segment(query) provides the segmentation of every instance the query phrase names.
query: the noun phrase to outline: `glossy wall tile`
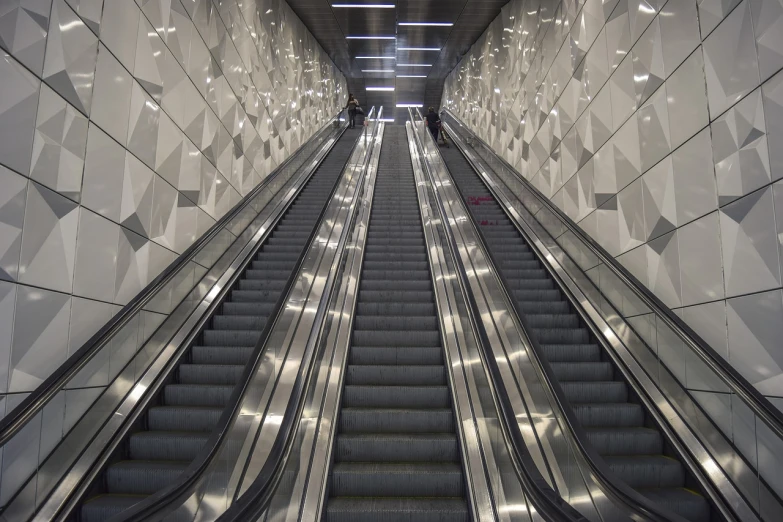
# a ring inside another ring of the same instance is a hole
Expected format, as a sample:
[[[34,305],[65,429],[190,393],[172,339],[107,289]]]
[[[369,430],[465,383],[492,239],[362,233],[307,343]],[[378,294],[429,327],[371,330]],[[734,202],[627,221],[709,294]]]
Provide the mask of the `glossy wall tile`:
[[[442,104],[447,107],[585,230],[769,397],[783,397],[783,347],[779,342],[783,313],[780,296],[783,245],[783,191],[779,181],[783,176],[783,1],[773,0],[513,0],[447,77]]]
[[[346,80],[284,0],[17,0],[0,3],[0,398],[4,407],[20,401],[191,244],[265,178],[341,108],[346,92]],[[84,405],[94,399],[94,391],[76,389],[63,398],[63,417],[57,421],[67,431]],[[122,344],[101,372],[118,372],[127,356]],[[150,312],[143,328],[147,338],[164,316]],[[137,338],[127,344],[135,351]]]

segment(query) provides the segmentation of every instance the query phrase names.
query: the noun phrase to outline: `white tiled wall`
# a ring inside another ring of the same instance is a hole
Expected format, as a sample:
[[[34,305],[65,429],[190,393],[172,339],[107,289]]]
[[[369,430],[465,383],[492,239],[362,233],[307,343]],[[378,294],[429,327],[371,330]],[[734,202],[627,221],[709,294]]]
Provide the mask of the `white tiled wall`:
[[[446,80],[443,103],[457,115],[697,331],[764,393],[771,397],[783,397],[783,293],[781,289],[781,254],[783,247],[783,119],[783,0],[512,0]]]
[[[0,414],[43,380],[104,323],[339,110],[346,92],[346,80],[283,0],[20,0],[0,2]]]

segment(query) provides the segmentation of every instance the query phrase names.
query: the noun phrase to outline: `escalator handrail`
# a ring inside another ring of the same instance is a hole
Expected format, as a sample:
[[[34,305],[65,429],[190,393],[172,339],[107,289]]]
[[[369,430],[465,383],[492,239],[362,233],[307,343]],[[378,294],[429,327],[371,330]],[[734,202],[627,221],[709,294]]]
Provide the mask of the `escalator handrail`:
[[[507,393],[503,393],[502,379],[497,362],[491,355],[487,347],[490,341],[483,324],[477,318],[481,316],[477,303],[466,278],[466,269],[459,254],[459,248],[451,230],[445,226],[446,237],[452,257],[457,267],[457,272],[468,306],[468,312],[473,330],[479,334],[480,341],[478,344],[485,366],[489,371],[492,387],[491,392],[499,406],[499,418],[503,430],[508,436],[507,440],[511,442],[511,453],[515,471],[524,488],[538,511],[547,515],[547,519],[568,522],[586,521],[585,517],[563,499],[546,481],[527,450],[527,446],[518,425],[511,401]],[[414,127],[414,136],[422,157],[427,156],[416,127],[412,111],[409,109],[411,123]],[[442,199],[435,193],[435,201],[444,223],[448,222]],[[431,183],[435,186],[435,181],[429,163],[425,160],[421,162]]]
[[[588,440],[586,432],[579,423],[548,361],[540,355],[543,351],[535,337],[528,334],[532,330],[525,316],[518,308],[515,300],[508,293],[509,283],[501,271],[496,269],[492,272],[500,281],[505,300],[522,326],[521,333],[525,338],[526,344],[533,348],[529,351],[531,358],[535,360],[542,371],[544,383],[551,391],[567,425],[567,429],[563,430],[564,435],[569,436],[590,467],[591,475],[599,485],[604,493],[648,520],[659,521],[686,522],[682,517],[658,506],[623,482],[615,475],[591,445],[583,442]],[[477,224],[471,212],[466,212],[469,220],[475,230],[480,249],[489,259],[492,266],[500,267],[493,253],[488,247],[484,236]],[[489,351],[486,344],[482,344],[482,348],[486,353],[485,359],[489,362],[490,372],[494,384],[498,389],[503,390],[499,367],[497,361]],[[514,444],[524,448],[526,443],[518,429],[514,431]],[[503,414],[511,419],[515,419],[515,414],[512,410]],[[464,201],[464,196],[456,183],[452,184]],[[506,393],[498,392],[503,399],[511,404]],[[475,169],[469,158],[465,157],[466,161]],[[470,292],[471,304],[476,301]],[[480,330],[484,332],[482,323]],[[515,452],[520,449],[515,447]]]
[[[218,517],[217,522],[242,522],[254,519],[267,510],[273,498],[278,484],[283,473],[294,442],[301,411],[304,407],[306,392],[309,386],[311,372],[299,372],[283,417],[281,427],[270,450],[268,457],[252,484],[247,488],[242,496],[236,499],[228,509]],[[372,156],[372,149],[368,148],[362,170],[360,186],[357,186],[357,194],[361,193]],[[376,122],[368,143],[373,143],[377,135],[378,126]],[[382,118],[383,110],[382,105],[378,112],[377,122]],[[375,107],[373,107],[367,117],[367,122],[371,118]],[[351,222],[355,220],[358,213],[354,212]],[[313,365],[317,357],[311,357]],[[345,231],[351,230],[349,225]]]
[[[112,518],[112,522],[133,522],[156,520],[160,512],[188,497],[196,486],[200,478],[207,470],[218,454],[227,436],[233,421],[241,406],[243,397],[253,379],[256,367],[265,354],[269,338],[276,323],[283,312],[290,293],[310,250],[310,246],[317,235],[324,216],[330,205],[325,204],[318,216],[315,225],[307,239],[306,244],[285,284],[286,291],[281,293],[262,331],[238,384],[234,389],[228,401],[229,406],[225,409],[205,445],[200,449],[195,458],[174,483],[159,491]],[[343,173],[359,141],[358,137],[347,157],[342,169]],[[341,176],[332,188],[326,202],[332,200],[340,182]],[[346,131],[347,127],[343,126],[340,132],[341,137]],[[320,167],[320,163],[313,169],[313,174]],[[326,155],[322,158],[321,163],[326,159]]]
[[[624,267],[559,208],[548,199],[529,181],[500,156],[485,142],[468,128],[451,112],[451,111],[445,110],[450,117],[470,134],[471,138],[479,142],[526,187],[549,212],[555,215],[564,226],[573,234],[606,266],[651,310],[693,351],[697,354],[708,367],[771,429],[779,438],[783,439],[783,413],[779,410],[744,377],[721,356],[699,335]]]
[[[26,426],[104,346],[128,324],[158,292],[176,276],[201,250],[206,245],[228,226],[235,217],[249,205],[253,198],[266,188],[302,151],[306,143],[282,163],[268,176],[188,248],[115,315],[34,390],[0,421],[0,449]],[[327,131],[339,114],[330,120],[313,137]]]

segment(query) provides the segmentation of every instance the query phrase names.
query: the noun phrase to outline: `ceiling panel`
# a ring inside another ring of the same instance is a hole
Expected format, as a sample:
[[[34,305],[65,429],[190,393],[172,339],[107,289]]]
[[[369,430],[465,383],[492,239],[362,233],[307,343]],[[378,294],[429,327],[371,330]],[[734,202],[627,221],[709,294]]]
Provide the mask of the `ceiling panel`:
[[[408,116],[405,108],[395,112],[396,103],[420,103],[425,107],[439,104],[445,77],[499,13],[508,0],[340,0],[341,3],[364,4],[394,4],[395,8],[335,8],[328,0],[288,0],[289,4],[347,77],[349,90],[354,93],[368,112],[373,105],[384,105],[385,117],[399,117],[398,122]],[[442,27],[397,25],[406,22],[426,22],[453,23],[453,26]],[[348,36],[394,36],[395,40],[365,40],[347,39]],[[396,92],[367,91],[366,87],[395,86]],[[356,59],[357,56],[392,56],[396,60]],[[406,51],[399,48],[439,48],[439,51]],[[361,71],[386,70],[394,69],[396,74]],[[397,76],[426,76],[426,78],[402,78]],[[429,66],[412,68],[411,64]]]

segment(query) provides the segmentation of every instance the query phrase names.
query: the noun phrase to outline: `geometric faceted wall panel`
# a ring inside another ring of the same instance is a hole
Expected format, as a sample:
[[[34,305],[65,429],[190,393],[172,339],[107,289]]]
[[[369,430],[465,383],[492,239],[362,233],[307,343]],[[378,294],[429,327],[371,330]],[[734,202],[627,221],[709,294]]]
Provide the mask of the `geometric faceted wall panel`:
[[[0,300],[0,400],[16,404],[20,398],[3,395],[30,392],[120,308],[133,297],[338,112],[347,96],[345,79],[284,0],[13,0],[0,3]]]
[[[540,0],[535,2],[512,0],[446,78],[442,106],[449,109],[580,226],[770,397],[783,397],[783,349],[777,329],[783,322],[781,299],[783,247],[783,69],[783,3],[779,0]]]

